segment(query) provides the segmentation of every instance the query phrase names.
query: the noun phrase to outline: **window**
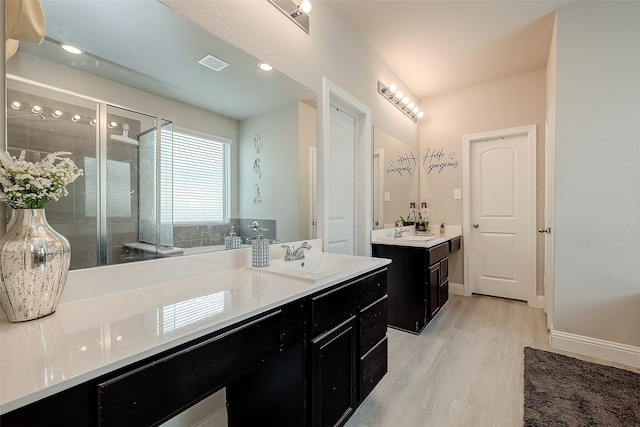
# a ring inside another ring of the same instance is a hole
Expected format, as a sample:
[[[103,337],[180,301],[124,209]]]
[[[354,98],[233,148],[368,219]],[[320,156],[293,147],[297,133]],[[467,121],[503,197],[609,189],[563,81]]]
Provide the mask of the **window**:
[[[188,131],[179,130],[173,132],[173,224],[197,223],[228,222],[230,214],[230,143],[214,136],[197,135]]]

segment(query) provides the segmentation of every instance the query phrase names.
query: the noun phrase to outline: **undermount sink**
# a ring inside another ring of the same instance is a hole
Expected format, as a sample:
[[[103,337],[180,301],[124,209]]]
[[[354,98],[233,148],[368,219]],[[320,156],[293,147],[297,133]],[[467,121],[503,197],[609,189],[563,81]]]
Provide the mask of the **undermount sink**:
[[[408,235],[400,238],[388,237],[383,238],[383,240],[396,241],[411,241],[424,242],[432,240],[438,237],[434,235],[423,236],[413,235]]]
[[[265,267],[246,267],[252,270],[286,276],[311,282],[314,282],[359,266],[369,262],[367,258],[352,257],[338,254],[323,253],[322,255],[315,256],[293,261],[285,261],[281,260],[271,261],[270,265]]]
[[[409,236],[404,236],[403,238],[404,240],[421,241],[427,241],[435,239],[436,237],[435,235],[431,236],[423,236],[411,235]]]

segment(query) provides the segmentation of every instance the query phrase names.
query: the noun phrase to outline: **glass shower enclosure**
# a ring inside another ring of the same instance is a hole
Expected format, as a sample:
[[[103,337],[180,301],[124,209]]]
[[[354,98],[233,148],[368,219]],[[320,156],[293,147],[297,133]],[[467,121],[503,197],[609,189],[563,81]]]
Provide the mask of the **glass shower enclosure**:
[[[84,171],[84,175],[68,186],[69,196],[46,205],[47,219],[52,226],[69,240],[72,249],[71,269],[87,268],[166,256],[173,254],[172,201],[172,165],[173,125],[171,121],[108,104],[104,102],[21,79],[10,77],[7,82],[7,149],[11,155],[18,156],[24,150],[27,160],[36,161],[52,152],[63,151],[71,153],[70,157]],[[7,209],[7,216],[11,215],[11,209]]]

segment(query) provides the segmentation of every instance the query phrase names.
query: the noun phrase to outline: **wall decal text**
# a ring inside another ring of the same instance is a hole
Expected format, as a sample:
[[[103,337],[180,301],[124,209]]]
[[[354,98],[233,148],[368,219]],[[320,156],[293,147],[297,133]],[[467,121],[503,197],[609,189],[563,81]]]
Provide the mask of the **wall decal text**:
[[[460,160],[456,159],[456,155],[454,151],[447,152],[442,148],[438,150],[428,147],[426,153],[422,158],[422,165],[426,168],[427,174],[431,174],[434,170],[441,174],[446,168],[457,168],[460,164]]]

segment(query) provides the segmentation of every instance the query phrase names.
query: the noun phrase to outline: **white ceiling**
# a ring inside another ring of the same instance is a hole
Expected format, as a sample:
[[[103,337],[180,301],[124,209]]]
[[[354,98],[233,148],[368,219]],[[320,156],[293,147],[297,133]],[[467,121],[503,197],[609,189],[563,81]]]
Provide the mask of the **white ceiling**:
[[[540,69],[546,67],[554,23],[554,10],[571,1],[521,0],[486,1],[482,0],[467,1],[453,0],[440,1],[422,0],[405,1],[329,0],[334,6],[363,37],[400,78],[406,87],[419,99]]]

